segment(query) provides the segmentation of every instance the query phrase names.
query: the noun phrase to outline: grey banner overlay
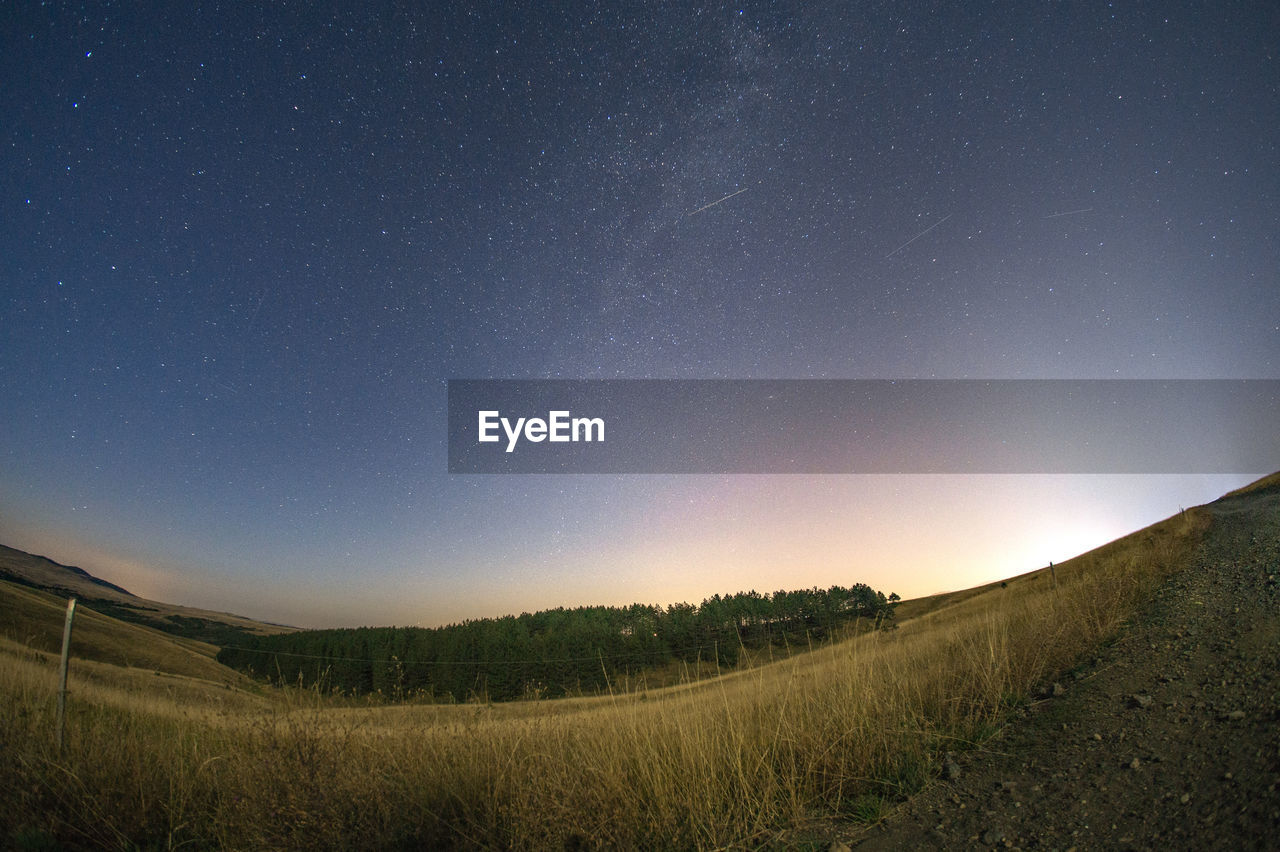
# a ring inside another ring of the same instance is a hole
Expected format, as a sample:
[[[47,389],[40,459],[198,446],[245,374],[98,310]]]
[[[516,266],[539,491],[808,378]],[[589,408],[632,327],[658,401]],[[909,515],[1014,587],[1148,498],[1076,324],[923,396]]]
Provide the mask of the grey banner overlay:
[[[1280,469],[1280,380],[449,380],[449,473],[771,473],[1038,473],[1042,474],[1267,473]],[[547,420],[547,429],[516,430],[520,418]],[[480,442],[480,411],[489,414],[488,442]]]

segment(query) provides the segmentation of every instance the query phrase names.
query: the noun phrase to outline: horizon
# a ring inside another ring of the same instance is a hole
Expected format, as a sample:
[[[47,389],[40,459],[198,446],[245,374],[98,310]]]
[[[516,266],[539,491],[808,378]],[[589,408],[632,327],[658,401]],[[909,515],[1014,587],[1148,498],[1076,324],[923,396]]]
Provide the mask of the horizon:
[[[985,550],[965,551],[961,540],[944,540],[940,549],[961,548],[962,560],[908,577],[894,586],[895,578],[885,566],[869,569],[860,576],[852,570],[843,574],[830,569],[789,576],[808,577],[813,581],[712,587],[706,584],[687,586],[691,593],[665,597],[658,593],[647,597],[563,596],[543,594],[536,605],[511,605],[504,609],[486,609],[480,605],[433,619],[397,619],[395,612],[406,612],[406,604],[372,604],[365,619],[309,622],[277,615],[278,610],[251,602],[262,594],[251,590],[242,597],[201,597],[183,584],[181,571],[143,563],[134,558],[96,552],[92,547],[62,546],[56,541],[26,547],[7,539],[0,543],[69,566],[81,568],[93,576],[120,586],[139,598],[241,616],[264,622],[305,629],[397,626],[440,627],[473,619],[494,618],[561,607],[625,606],[635,602],[665,607],[682,602],[697,604],[709,597],[753,590],[763,593],[781,590],[864,583],[887,595],[895,593],[908,600],[981,586],[1066,561],[1196,505],[1203,505],[1266,475],[1170,475],[1106,477],[1131,481],[1112,484],[1112,494],[1124,484],[1127,499],[1120,504],[1135,521],[1127,527],[1119,520],[1109,524],[1098,516],[1107,512],[1095,503],[1088,509],[1087,523],[1056,539],[1042,532],[1058,523],[1053,520],[1080,491],[1081,479],[1096,479],[1087,475],[1044,477],[1037,487],[1044,490],[1047,480],[1058,480],[1053,500],[1040,525],[1015,540],[1014,552],[1002,558],[990,549],[1008,550],[1004,542]],[[870,479],[899,481],[908,478],[952,481],[980,479],[1017,480],[1020,486],[1005,498],[1012,499],[1028,490],[1030,475],[919,475],[915,476],[867,475]],[[936,577],[938,573],[957,578],[950,585],[922,586],[920,578]],[[1039,563],[1031,563],[1029,554],[1037,548],[1047,554]],[[1178,479],[1173,495],[1157,486]],[[1176,504],[1166,511],[1158,507],[1163,495]],[[399,595],[391,590],[383,596],[384,602]],[[741,571],[729,570],[723,577],[741,576]],[[1000,523],[990,518],[987,526],[998,527]],[[128,579],[138,577],[141,586]]]

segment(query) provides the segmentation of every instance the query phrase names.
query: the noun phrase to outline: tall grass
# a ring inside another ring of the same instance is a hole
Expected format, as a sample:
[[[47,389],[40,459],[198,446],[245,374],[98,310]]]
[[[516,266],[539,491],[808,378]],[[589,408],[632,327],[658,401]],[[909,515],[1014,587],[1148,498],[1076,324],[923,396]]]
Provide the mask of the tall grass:
[[[804,655],[684,687],[584,699],[499,705],[336,707],[315,694],[279,690],[257,695],[221,685],[75,661],[66,746],[60,754],[52,746],[55,673],[52,657],[9,642],[0,644],[0,810],[10,844],[35,848],[52,839],[72,845],[119,848],[408,848],[466,846],[505,848],[718,848],[768,845],[829,817],[875,819],[888,804],[919,789],[934,775],[942,752],[965,748],[991,734],[1032,688],[1068,668],[1127,619],[1155,582],[1185,561],[1208,520],[1192,511],[1057,567],[1056,579],[1039,571],[915,619]]]

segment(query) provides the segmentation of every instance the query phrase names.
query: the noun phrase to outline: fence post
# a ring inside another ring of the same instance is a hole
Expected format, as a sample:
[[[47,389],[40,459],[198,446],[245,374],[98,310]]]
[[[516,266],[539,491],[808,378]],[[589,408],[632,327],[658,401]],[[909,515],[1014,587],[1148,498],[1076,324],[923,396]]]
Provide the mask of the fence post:
[[[73,621],[76,605],[76,598],[72,597],[69,601],[65,621],[62,645],[57,706],[56,731],[56,744],[58,752],[62,751],[66,695],[69,652]]]

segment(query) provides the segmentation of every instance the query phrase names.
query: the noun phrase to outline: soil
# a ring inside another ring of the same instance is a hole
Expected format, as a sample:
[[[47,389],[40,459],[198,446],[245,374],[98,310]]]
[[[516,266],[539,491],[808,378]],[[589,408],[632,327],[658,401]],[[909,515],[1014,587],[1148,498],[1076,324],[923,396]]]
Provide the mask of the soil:
[[[1169,578],[1117,639],[1023,710],[1022,716],[976,751],[954,756],[940,779],[875,825],[846,832],[830,846],[834,850],[984,849],[1125,850],[1280,849],[1280,488],[1272,487],[1209,504],[1214,521],[1189,568]]]

